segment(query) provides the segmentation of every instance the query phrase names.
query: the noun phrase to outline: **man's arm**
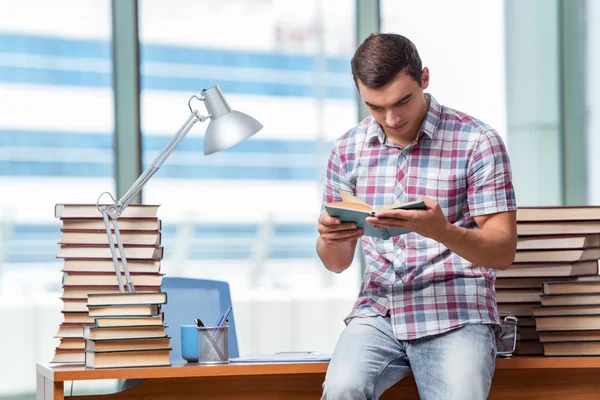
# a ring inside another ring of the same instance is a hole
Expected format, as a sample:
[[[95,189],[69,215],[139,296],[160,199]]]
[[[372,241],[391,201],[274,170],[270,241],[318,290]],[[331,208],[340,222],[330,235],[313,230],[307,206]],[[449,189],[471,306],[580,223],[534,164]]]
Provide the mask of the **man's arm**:
[[[362,229],[357,228],[356,224],[347,222],[342,223],[339,219],[330,216],[325,210],[325,205],[334,201],[342,201],[340,191],[350,193],[354,193],[354,187],[350,183],[346,175],[346,166],[339,154],[339,150],[336,144],[331,153],[327,168],[324,193],[321,214],[318,220],[318,231],[320,236],[317,242],[316,249],[318,255],[327,269],[336,273],[340,273],[348,268],[352,263],[358,239],[362,236]]]
[[[485,134],[480,136],[478,143],[469,160],[467,192],[470,212],[480,229],[471,231],[448,224],[450,228],[437,240],[459,255],[476,265],[504,270],[509,267],[515,259],[517,240],[516,213],[516,205],[511,176],[511,169],[507,151],[499,134],[493,130],[488,130]]]
[[[516,211],[491,214],[474,217],[475,221],[480,228],[478,231],[455,226],[447,221],[438,203],[432,199],[421,197],[427,206],[427,210],[391,210],[377,213],[377,217],[368,217],[366,221],[380,228],[392,228],[396,227],[405,228],[439,242],[457,254],[475,265],[504,270],[512,264],[516,253],[517,240],[516,217]]]
[[[513,263],[515,257],[517,244],[516,219],[516,212],[512,211],[474,217],[475,221],[480,228],[478,231],[455,226],[449,223],[445,235],[440,237],[439,242],[463,258],[476,265],[505,270]]]
[[[317,253],[326,269],[336,273],[340,273],[347,269],[351,264],[353,260],[358,239],[355,239],[350,242],[346,242],[334,247],[328,246],[322,238],[319,238],[317,242]]]
[[[336,273],[340,273],[347,269],[352,263],[358,239],[362,236],[362,229],[356,227],[355,223],[342,223],[336,218],[331,217],[327,213],[323,213],[320,217],[318,231],[320,235],[317,242],[317,253],[326,268],[331,271]]]

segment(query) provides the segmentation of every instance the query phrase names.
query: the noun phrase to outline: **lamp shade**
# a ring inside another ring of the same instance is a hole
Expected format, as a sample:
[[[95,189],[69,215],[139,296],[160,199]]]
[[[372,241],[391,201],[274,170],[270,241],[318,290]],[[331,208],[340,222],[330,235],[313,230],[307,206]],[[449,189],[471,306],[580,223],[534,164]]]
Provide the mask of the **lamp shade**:
[[[244,113],[231,109],[217,85],[202,91],[202,95],[204,99],[205,105],[210,117],[210,121],[206,129],[204,144],[204,154],[208,155],[226,149],[239,143],[247,139],[252,136],[263,128],[262,124],[252,117]]]

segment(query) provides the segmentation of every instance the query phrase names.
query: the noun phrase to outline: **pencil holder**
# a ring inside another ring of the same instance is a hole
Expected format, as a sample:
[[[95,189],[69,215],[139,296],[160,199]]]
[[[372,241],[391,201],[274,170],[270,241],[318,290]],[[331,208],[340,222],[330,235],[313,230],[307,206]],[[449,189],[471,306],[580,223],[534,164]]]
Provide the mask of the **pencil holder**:
[[[216,326],[212,327],[198,327],[198,364],[225,364],[229,362],[228,349],[228,326]]]

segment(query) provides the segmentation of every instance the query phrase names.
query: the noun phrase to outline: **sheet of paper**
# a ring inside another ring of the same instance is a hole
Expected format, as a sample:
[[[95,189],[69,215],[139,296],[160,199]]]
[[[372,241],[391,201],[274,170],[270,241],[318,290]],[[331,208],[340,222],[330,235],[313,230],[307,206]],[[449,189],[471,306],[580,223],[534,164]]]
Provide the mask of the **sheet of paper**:
[[[250,354],[243,357],[233,358],[229,359],[231,363],[272,363],[276,362],[285,363],[310,362],[328,362],[331,358],[331,354],[307,351],[305,352],[286,352],[272,353]]]

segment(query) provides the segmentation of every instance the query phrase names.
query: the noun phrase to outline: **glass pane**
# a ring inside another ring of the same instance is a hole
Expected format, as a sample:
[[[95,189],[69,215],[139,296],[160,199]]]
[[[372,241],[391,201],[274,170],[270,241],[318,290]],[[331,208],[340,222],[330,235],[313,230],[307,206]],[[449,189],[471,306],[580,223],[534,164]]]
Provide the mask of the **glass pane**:
[[[49,362],[54,353],[56,331],[62,319],[59,295],[62,277],[60,260],[56,259],[60,234],[60,222],[54,218],[54,204],[62,202],[94,203],[102,191],[114,191],[113,168],[113,100],[112,89],[110,0],[28,0],[0,0],[0,201],[0,318],[3,326],[12,326],[0,333],[0,349],[4,362],[0,364],[0,375],[12,377],[0,380],[0,395],[35,391],[35,378],[32,373],[36,361]]]
[[[249,291],[270,287],[279,295],[296,291],[305,297],[307,290],[341,288],[349,298],[335,322],[342,326],[342,316],[350,310],[358,282],[357,270],[338,275],[327,272],[316,256],[315,247],[326,163],[334,140],[353,126],[357,119],[354,88],[349,62],[354,50],[354,2],[350,0],[323,1],[255,0],[200,1],[196,0],[142,0],[140,4],[140,37],[141,41],[143,160],[147,166],[187,118],[189,97],[212,85],[219,85],[232,108],[252,115],[264,125],[264,129],[248,140],[228,150],[208,156],[202,154],[204,131],[209,122],[197,124],[144,189],[144,203],[160,203],[165,251],[163,269],[168,276],[186,276],[229,281],[234,295],[249,301]],[[241,344],[242,350],[280,350],[274,336],[290,336],[278,330],[252,349]],[[201,113],[205,112],[203,104],[194,103]]]
[[[586,31],[585,56],[586,60],[585,69],[585,79],[587,118],[587,162],[588,204],[595,205],[600,205],[600,179],[598,179],[598,171],[600,171],[600,158],[599,154],[600,144],[600,77],[596,72],[600,67],[600,26],[597,21],[600,21],[600,2],[592,0],[587,0],[585,5],[586,13],[585,29]]]
[[[556,205],[562,204],[562,171],[561,104],[560,48],[559,5],[557,0],[534,0],[526,2],[515,0],[506,0],[505,14],[506,24],[506,55],[507,75],[506,84],[507,96],[508,141],[513,170],[513,177],[519,206]],[[526,70],[537,72],[528,78],[522,73]]]

